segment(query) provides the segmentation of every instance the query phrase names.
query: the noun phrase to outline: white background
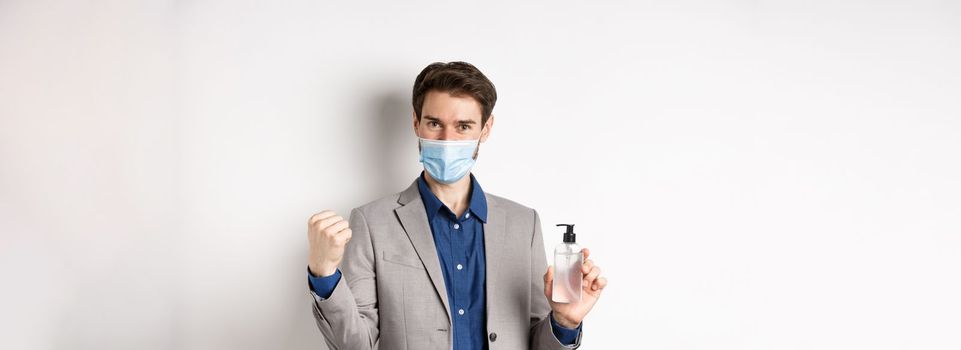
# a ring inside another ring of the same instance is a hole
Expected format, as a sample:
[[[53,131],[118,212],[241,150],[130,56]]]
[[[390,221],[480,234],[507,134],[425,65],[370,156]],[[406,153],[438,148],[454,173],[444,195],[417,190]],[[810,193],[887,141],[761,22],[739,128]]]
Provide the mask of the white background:
[[[498,87],[495,125],[475,172],[485,189],[540,210],[548,252],[561,238],[556,223],[576,223],[580,243],[590,248],[611,284],[585,323],[584,349],[961,349],[961,29],[961,4],[953,1],[849,1],[479,2],[69,1],[2,1],[0,8],[0,349],[323,349],[311,316],[306,291],[306,219],[326,207],[346,215],[351,208],[406,187],[418,173],[416,145],[410,124],[410,89],[417,72],[433,61],[467,60],[481,68]]]

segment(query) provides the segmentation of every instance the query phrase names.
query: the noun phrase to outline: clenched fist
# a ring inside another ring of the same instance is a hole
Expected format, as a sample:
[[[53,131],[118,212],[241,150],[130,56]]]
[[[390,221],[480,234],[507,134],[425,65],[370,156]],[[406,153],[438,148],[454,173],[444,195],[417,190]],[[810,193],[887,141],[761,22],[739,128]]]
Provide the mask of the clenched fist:
[[[316,276],[329,276],[335,273],[342,260],[346,245],[352,235],[348,221],[330,210],[325,210],[310,217],[308,225],[309,257],[308,265],[312,274]]]

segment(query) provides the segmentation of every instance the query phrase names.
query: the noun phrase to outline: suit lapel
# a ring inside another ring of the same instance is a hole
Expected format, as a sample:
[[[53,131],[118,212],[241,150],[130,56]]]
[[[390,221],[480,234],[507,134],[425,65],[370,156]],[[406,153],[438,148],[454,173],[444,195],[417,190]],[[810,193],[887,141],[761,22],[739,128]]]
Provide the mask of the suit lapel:
[[[401,223],[418,255],[425,267],[438,295],[442,301],[448,316],[449,322],[451,321],[451,315],[444,278],[440,265],[438,256],[424,206],[416,182],[402,193],[398,202],[404,206],[394,209]]]

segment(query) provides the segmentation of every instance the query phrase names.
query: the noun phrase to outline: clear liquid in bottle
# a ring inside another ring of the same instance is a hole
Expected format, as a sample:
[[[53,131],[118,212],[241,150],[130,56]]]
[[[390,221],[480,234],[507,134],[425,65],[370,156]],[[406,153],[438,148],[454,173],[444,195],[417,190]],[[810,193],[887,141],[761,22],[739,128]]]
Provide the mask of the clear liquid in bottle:
[[[568,226],[568,230],[564,235],[564,243],[559,244],[555,249],[554,260],[554,275],[552,287],[552,301],[560,303],[566,303],[577,302],[581,299],[583,275],[582,269],[583,259],[582,248],[575,243],[575,236],[573,232],[573,225],[557,225],[560,226]]]

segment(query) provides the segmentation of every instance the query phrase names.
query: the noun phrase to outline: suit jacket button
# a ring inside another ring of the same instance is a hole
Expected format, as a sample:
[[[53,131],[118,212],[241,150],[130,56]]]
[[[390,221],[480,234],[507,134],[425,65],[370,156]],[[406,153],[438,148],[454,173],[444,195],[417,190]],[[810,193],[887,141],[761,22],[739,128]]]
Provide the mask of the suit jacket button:
[[[491,342],[495,342],[497,338],[497,334],[493,332],[489,334],[489,339]]]

